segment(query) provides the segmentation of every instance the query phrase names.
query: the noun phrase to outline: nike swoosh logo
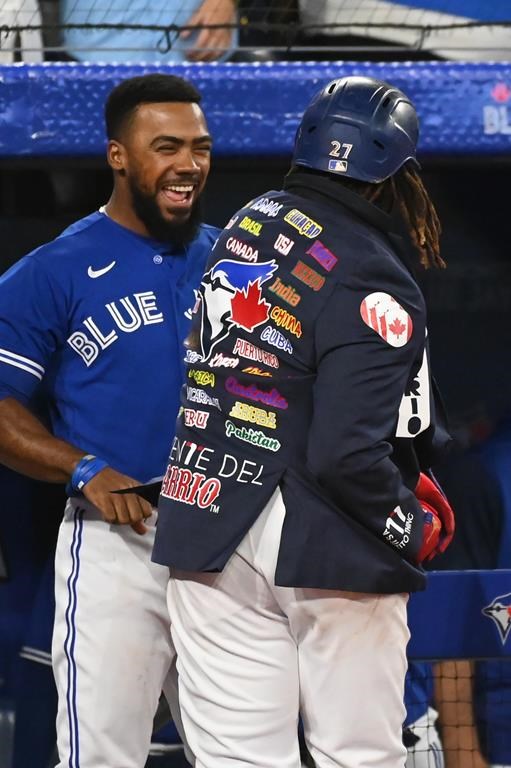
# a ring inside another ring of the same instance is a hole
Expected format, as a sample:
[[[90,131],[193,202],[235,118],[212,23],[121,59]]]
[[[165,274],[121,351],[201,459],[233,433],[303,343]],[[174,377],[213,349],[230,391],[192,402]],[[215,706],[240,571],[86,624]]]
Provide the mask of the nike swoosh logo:
[[[110,264],[103,268],[96,270],[89,266],[87,272],[88,276],[91,278],[97,278],[105,274],[113,268],[116,263],[115,259]]]

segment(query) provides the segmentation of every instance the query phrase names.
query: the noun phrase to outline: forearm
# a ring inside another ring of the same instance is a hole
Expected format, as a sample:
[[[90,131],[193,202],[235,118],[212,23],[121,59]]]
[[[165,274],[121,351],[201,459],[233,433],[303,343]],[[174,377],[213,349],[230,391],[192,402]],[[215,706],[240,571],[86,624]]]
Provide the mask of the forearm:
[[[0,462],[14,470],[38,480],[49,482],[64,483],[68,481],[74,468],[85,452],[53,436],[39,420],[24,406],[13,398],[7,398],[0,401]]]
[[[15,399],[8,398],[0,401],[0,462],[13,469],[32,478],[48,482],[66,483],[71,477],[75,468],[86,452],[54,437],[36,417]],[[107,522],[114,524],[129,524],[139,534],[144,534],[147,530],[143,520],[152,514],[151,505],[134,494],[122,496],[111,493],[117,489],[130,488],[138,485],[138,481],[107,466],[100,469],[84,481],[85,485],[80,489],[86,499],[97,507]]]

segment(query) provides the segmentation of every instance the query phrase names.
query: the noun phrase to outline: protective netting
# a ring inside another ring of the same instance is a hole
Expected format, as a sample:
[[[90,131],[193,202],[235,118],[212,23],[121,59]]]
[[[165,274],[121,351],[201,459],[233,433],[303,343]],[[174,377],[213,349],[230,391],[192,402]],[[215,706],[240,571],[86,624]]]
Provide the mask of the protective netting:
[[[509,59],[511,44],[511,3],[507,0],[413,0],[407,2],[380,0],[200,0],[35,0],[0,0],[0,61],[57,59],[68,58],[84,61],[154,61],[215,60],[258,54],[272,58],[293,54],[297,59],[321,56],[344,58],[355,52],[405,52],[443,58],[472,59]]]

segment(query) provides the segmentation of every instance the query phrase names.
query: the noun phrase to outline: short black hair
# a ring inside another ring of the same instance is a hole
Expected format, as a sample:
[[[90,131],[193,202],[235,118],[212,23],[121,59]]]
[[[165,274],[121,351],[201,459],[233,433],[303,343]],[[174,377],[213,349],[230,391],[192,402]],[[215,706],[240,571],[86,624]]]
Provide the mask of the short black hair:
[[[105,104],[105,114],[106,132],[108,140],[120,138],[120,134],[127,121],[132,118],[136,110],[141,104],[150,103],[178,102],[185,103],[199,103],[201,99],[201,94],[190,82],[183,78],[175,75],[159,74],[148,74],[127,79],[118,84],[110,93]]]

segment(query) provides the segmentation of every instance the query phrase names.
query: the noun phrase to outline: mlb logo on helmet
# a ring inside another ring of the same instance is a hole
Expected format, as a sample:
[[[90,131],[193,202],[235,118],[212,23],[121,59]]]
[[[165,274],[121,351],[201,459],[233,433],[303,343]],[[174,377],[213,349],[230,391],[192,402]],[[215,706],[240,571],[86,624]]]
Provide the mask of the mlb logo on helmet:
[[[347,161],[343,160],[338,160],[330,159],[328,163],[328,170],[332,172],[346,173],[348,169],[348,165]]]

